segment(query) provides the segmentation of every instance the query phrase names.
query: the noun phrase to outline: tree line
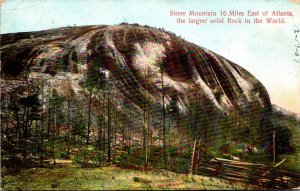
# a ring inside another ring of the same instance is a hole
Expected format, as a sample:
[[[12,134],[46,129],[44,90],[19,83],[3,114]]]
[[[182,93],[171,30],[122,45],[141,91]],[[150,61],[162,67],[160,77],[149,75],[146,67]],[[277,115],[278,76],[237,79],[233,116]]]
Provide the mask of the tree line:
[[[24,167],[45,166],[50,163],[55,164],[58,159],[70,159],[84,167],[105,165],[115,163],[122,165],[136,165],[148,167],[168,168],[183,172],[188,170],[193,142],[201,138],[205,144],[204,146],[214,154],[218,154],[226,144],[235,145],[248,145],[249,151],[254,153],[255,148],[262,149],[268,156],[272,148],[271,132],[278,131],[278,153],[292,152],[290,146],[291,134],[287,128],[281,125],[273,125],[269,118],[263,116],[262,108],[258,102],[253,101],[248,104],[245,111],[235,108],[226,113],[219,110],[197,85],[191,85],[184,96],[179,96],[169,87],[164,78],[164,68],[160,64],[160,103],[154,100],[146,87],[151,83],[147,80],[153,75],[147,67],[143,73],[144,77],[144,89],[131,96],[139,97],[140,103],[136,104],[129,99],[123,99],[115,86],[116,80],[103,71],[99,72],[97,65],[92,65],[81,84],[84,90],[79,97],[72,88],[71,81],[68,81],[63,94],[46,79],[28,79],[23,81],[21,86],[8,85],[10,89],[2,93],[1,106],[1,158],[3,166],[18,169]],[[179,108],[182,104],[187,108]]]

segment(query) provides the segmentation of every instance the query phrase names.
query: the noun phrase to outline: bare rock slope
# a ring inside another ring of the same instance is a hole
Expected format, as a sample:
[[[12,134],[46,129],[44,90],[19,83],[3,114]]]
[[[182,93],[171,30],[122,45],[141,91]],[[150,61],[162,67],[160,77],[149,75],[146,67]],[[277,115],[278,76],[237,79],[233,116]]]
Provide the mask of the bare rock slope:
[[[130,25],[108,26],[98,26],[67,27],[36,32],[30,32],[1,35],[1,77],[4,85],[8,81],[45,78],[62,95],[66,94],[67,89],[75,92],[78,97],[83,97],[85,91],[84,80],[88,78],[92,79],[101,72],[106,73],[106,78],[116,98],[116,107],[122,107],[126,103],[130,103],[135,106],[137,112],[143,111],[143,102],[146,98],[158,108],[163,105],[162,95],[165,94],[165,103],[167,107],[174,100],[179,109],[179,114],[186,115],[192,99],[198,99],[191,92],[197,90],[211,104],[215,111],[224,113],[234,110],[242,112],[247,111],[252,103],[256,103],[258,110],[262,114],[272,112],[269,95],[263,85],[252,75],[240,66],[213,52],[178,37],[174,34],[160,29]]]

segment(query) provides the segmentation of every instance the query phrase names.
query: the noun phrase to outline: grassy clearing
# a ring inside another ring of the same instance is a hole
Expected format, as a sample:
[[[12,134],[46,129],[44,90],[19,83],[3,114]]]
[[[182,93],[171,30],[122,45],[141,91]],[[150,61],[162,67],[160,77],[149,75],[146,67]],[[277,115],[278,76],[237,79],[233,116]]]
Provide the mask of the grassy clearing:
[[[4,175],[2,178],[2,188],[10,190],[53,190],[68,190],[72,189],[81,190],[81,189],[88,190],[99,190],[103,189],[108,190],[127,190],[132,189],[130,190],[175,189],[232,189],[258,189],[252,185],[248,185],[240,183],[231,183],[225,180],[209,177],[194,175],[193,177],[182,174],[178,174],[164,170],[150,171],[143,171],[128,169],[122,169],[114,166],[97,168],[82,168],[70,165],[69,166],[50,168],[37,168],[22,170],[18,175]]]

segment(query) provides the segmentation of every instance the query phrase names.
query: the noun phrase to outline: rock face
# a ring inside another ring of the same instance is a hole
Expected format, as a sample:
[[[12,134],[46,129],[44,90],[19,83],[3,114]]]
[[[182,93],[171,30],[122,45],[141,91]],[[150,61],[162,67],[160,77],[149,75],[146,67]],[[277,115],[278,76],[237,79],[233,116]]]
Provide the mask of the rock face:
[[[145,92],[149,95],[148,99],[159,108],[163,103],[161,94],[165,94],[165,103],[167,107],[175,96],[177,106],[182,114],[187,112],[190,99],[189,93],[191,89],[197,89],[213,106],[216,111],[225,113],[233,110],[246,111],[250,104],[254,102],[258,104],[262,114],[270,112],[272,107],[267,91],[259,81],[243,68],[221,56],[211,51],[184,40],[169,32],[159,29],[147,27],[128,25],[121,25],[117,26],[94,26],[68,27],[35,32],[30,32],[1,35],[1,77],[3,82],[31,78],[43,78],[49,81],[57,89],[58,93],[63,95],[68,88],[73,90],[79,97],[84,91],[83,79],[96,75],[100,72],[104,72],[110,84],[118,98],[116,103],[121,106],[126,100],[142,111]]]

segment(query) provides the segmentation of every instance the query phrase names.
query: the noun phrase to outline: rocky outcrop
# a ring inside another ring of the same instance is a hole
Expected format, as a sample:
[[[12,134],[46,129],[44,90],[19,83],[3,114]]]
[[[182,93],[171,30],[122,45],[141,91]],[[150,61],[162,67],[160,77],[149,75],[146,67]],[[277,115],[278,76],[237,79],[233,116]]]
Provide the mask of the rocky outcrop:
[[[272,108],[268,94],[263,85],[252,75],[240,66],[213,52],[189,42],[169,32],[156,28],[128,25],[120,25],[118,26],[95,26],[67,27],[36,32],[5,34],[1,35],[1,77],[3,82],[32,78],[42,78],[48,80],[57,90],[59,94],[66,94],[66,89],[71,88],[79,97],[84,91],[84,79],[96,76],[101,72],[105,73],[106,77],[118,98],[117,103],[121,108],[126,101],[136,106],[139,110],[143,110],[143,103],[145,93],[150,95],[146,98],[159,108],[162,104],[162,92],[166,93],[165,100],[166,105],[170,105],[170,101],[174,99],[183,116],[187,111],[191,100],[189,91],[197,89],[214,108],[216,112],[228,112],[234,110],[247,111],[252,103],[256,102],[262,114],[270,112]]]

